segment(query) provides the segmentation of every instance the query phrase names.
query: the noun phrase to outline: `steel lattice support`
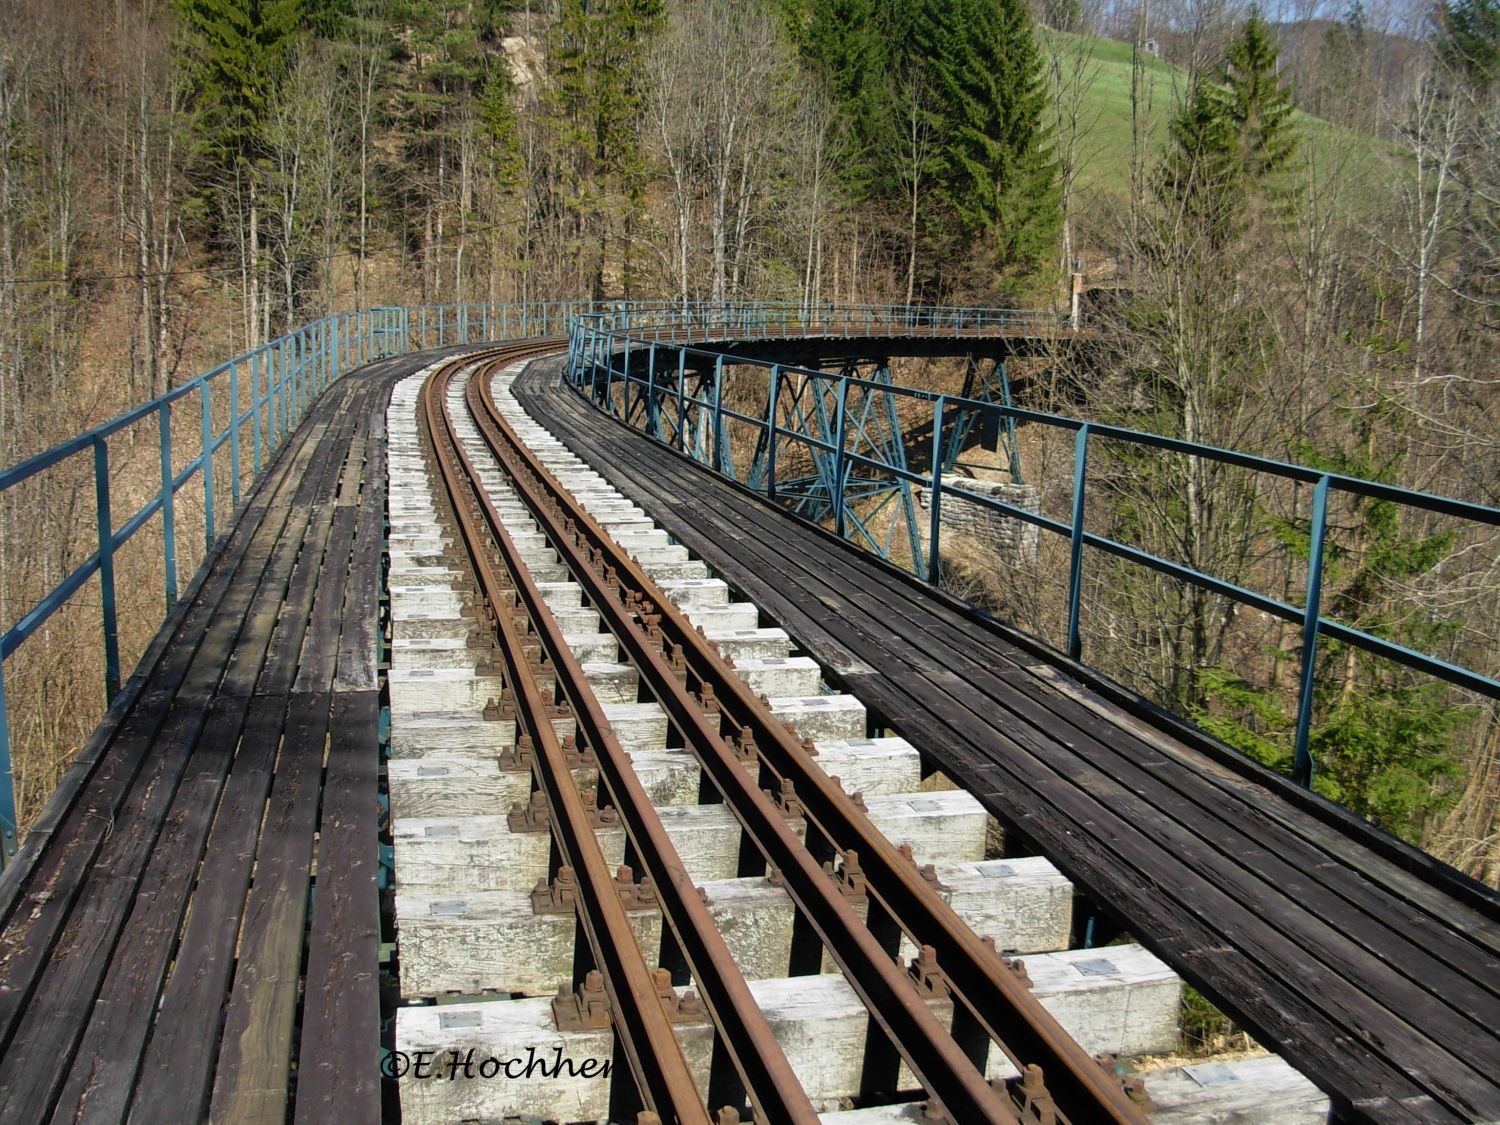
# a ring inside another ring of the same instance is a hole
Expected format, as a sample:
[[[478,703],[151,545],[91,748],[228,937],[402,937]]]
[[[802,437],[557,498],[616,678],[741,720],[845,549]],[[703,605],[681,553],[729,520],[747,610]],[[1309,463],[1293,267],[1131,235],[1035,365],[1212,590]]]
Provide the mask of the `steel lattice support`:
[[[815,521],[833,517],[837,533],[860,542],[887,560],[894,543],[904,533],[916,574],[926,574],[922,539],[910,483],[898,474],[908,469],[905,443],[893,391],[888,359],[872,361],[847,360],[837,374],[777,373],[767,410],[775,425],[760,432],[747,481],[753,489],[770,491],[773,462],[791,451],[806,450],[805,470],[798,476],[777,478],[774,493],[802,515]],[[878,516],[889,510],[889,522],[883,533],[876,526]],[[771,436],[773,428],[778,445],[772,457]],[[868,465],[861,458],[882,463],[883,469]],[[861,363],[874,369],[862,372]]]
[[[1003,419],[992,416],[982,419],[976,411],[960,411],[944,447],[943,471],[947,473],[954,469],[962,452],[974,440],[974,427],[981,426],[979,441],[986,450],[995,451],[1003,445],[1009,472],[1013,483],[1021,484],[1022,478],[1015,420],[1007,414]],[[990,360],[988,368],[971,354],[967,360],[962,398],[1009,407],[1013,405],[1010,383],[1003,358]]]

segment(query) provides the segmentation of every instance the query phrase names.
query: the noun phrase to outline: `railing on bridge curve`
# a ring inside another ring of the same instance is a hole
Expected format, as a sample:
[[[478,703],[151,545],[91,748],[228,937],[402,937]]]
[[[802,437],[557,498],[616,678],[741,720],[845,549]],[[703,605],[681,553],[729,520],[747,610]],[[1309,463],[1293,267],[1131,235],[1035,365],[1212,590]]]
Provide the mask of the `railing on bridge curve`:
[[[760,475],[766,496],[777,498],[776,450],[785,441],[834,461],[833,478],[841,486],[856,465],[929,488],[928,559],[939,558],[941,502],[946,495],[1018,519],[1068,540],[1066,651],[1071,659],[1081,659],[1080,616],[1084,547],[1094,548],[1299,626],[1302,634],[1291,776],[1302,786],[1311,785],[1314,764],[1308,748],[1319,637],[1331,638],[1492,699],[1500,699],[1500,680],[1326,617],[1321,609],[1329,495],[1334,491],[1499,527],[1500,509],[1147,432],[758,359],[749,359],[689,343],[729,342],[741,337],[802,334],[794,314],[762,316],[752,307],[714,321],[661,306],[647,311],[619,310],[581,316],[571,332],[567,379],[600,405],[628,417],[632,385],[649,404],[662,394],[686,409],[712,414],[716,434],[725,418],[739,420],[764,435],[770,463]],[[1087,530],[1084,519],[1090,438],[1106,439],[1225,464],[1313,486],[1305,599],[1301,608]],[[990,426],[1008,419],[1073,433],[1071,517],[1065,522],[974,491],[958,489],[943,480],[945,415],[954,412],[975,414]],[[927,474],[849,449],[842,411],[854,388],[931,404],[933,410],[931,472]],[[934,333],[1057,326],[1057,318],[998,310],[916,310],[872,308],[845,319],[836,315],[808,327],[900,335],[929,326]],[[766,372],[765,415],[755,416],[726,407],[717,382],[711,400],[683,393],[687,357],[717,369],[737,365]],[[777,425],[777,405],[786,379],[818,381],[840,408],[829,439]],[[849,514],[843,487],[836,486],[831,500],[835,532],[846,539]],[[676,448],[722,473],[719,456],[685,444],[678,426]],[[642,353],[632,367],[630,354]]]
[[[1045,309],[943,307],[924,304],[823,304],[819,303],[731,301],[714,303],[617,302],[589,318],[589,324],[626,332],[639,339],[660,340],[669,338],[679,343],[786,336],[895,336],[930,337],[1015,331],[1049,331],[1077,329],[1067,316]]]
[[[0,471],[0,495],[74,458],[91,457],[98,548],[11,623],[0,621],[0,773],[0,868],[16,850],[19,836],[3,663],[96,576],[99,580],[105,699],[112,705],[123,685],[114,561],[120,549],[160,514],[165,612],[170,614],[179,597],[175,510],[178,494],[197,477],[201,480],[206,567],[224,524],[216,504],[215,457],[227,454],[230,505],[237,510],[241,499],[244,458],[250,457],[252,483],[322,390],[348,371],[383,355],[490,340],[565,334],[574,316],[593,307],[583,302],[540,302],[510,305],[461,305],[380,308],[325,317],[240,355],[95,428]],[[160,453],[160,483],[151,499],[121,522],[113,502],[108,439],[154,421]],[[174,464],[172,416],[183,410],[197,412],[197,453],[179,471]],[[216,394],[224,423],[216,424]]]

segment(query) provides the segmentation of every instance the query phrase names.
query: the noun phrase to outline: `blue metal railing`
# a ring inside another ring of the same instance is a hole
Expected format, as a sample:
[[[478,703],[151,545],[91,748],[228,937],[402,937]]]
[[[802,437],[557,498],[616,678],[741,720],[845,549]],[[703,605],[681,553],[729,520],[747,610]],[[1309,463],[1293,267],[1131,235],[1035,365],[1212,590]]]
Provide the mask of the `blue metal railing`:
[[[15,851],[19,837],[4,662],[96,576],[99,581],[105,700],[110,705],[121,690],[122,677],[115,556],[140,530],[160,515],[165,613],[178,603],[177,496],[196,476],[201,479],[205,560],[209,559],[226,521],[216,498],[226,492],[233,509],[239,508],[247,453],[253,482],[322,391],[349,370],[380,356],[488,340],[565,334],[572,319],[592,307],[580,301],[493,306],[476,304],[390,308],[327,316],[226,362],[105,423],[0,472],[0,496],[79,456],[92,458],[97,548],[0,634],[0,867]],[[121,523],[115,509],[110,466],[109,438],[154,419],[159,447],[160,482],[154,496]],[[173,420],[197,406],[197,452],[179,472],[174,467]],[[228,489],[215,479],[215,458],[228,447]]]
[[[943,496],[958,495],[965,502],[1024,521],[1068,540],[1066,652],[1071,659],[1081,659],[1082,580],[1087,546],[1300,626],[1302,631],[1292,775],[1300,785],[1310,785],[1314,768],[1309,748],[1319,638],[1331,638],[1489,698],[1500,699],[1500,680],[1322,615],[1323,570],[1330,494],[1337,492],[1490,526],[1500,526],[1500,509],[1299,465],[1126,428],[811,369],[688,346],[683,338],[725,341],[734,338],[735,324],[691,325],[668,309],[653,312],[645,332],[638,330],[639,317],[605,314],[581,318],[571,333],[568,379],[601,406],[627,416],[632,386],[650,398],[677,404],[679,425],[689,407],[713,411],[716,433],[726,417],[747,424],[764,436],[770,463],[759,476],[766,496],[777,499],[777,449],[785,443],[834,460],[839,484],[832,497],[834,529],[843,537],[849,522],[842,482],[854,465],[929,488],[928,581],[936,580]],[[1087,530],[1084,516],[1091,442],[1102,439],[1203,459],[1313,486],[1305,599],[1300,607]],[[1073,433],[1073,483],[1070,517],[1066,522],[944,481],[945,421],[958,411],[997,423],[1026,423]],[[929,404],[933,412],[931,470],[927,474],[846,448],[842,418],[832,442],[796,429],[777,417],[776,407],[788,379],[821,381],[841,407],[854,387]],[[727,363],[766,372],[765,414],[750,414],[727,407],[717,384],[712,402],[683,395],[684,372],[691,368],[721,372]],[[937,331],[966,332],[971,324],[1008,328],[1046,327],[1042,317],[1010,319],[1004,310],[938,310],[923,310]],[[887,315],[856,315],[843,323],[892,334]],[[752,335],[777,335],[743,317]],[[633,352],[649,352],[649,362],[628,366]],[[654,437],[667,443],[659,421]],[[695,454],[679,440],[677,449]],[[912,564],[922,577],[919,557]]]
[[[1008,308],[952,308],[915,304],[804,304],[793,302],[744,302],[688,303],[616,302],[599,313],[581,318],[579,327],[605,328],[644,340],[671,339],[679,343],[805,335],[852,336],[947,336],[1015,331],[1032,332],[1076,328],[1066,316],[1052,311]]]

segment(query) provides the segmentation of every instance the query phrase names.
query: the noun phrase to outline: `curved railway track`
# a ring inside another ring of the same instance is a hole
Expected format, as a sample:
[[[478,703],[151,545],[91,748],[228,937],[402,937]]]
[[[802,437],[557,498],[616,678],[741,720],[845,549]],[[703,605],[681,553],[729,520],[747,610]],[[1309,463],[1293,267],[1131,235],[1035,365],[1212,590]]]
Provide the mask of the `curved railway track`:
[[[597,965],[631,1088],[615,1083],[610,1116],[642,1109],[676,1122],[707,1121],[709,1106],[749,1107],[759,1121],[814,1121],[818,1117],[742,976],[510,532],[463,430],[470,426],[636,673],[702,771],[704,800],[724,803],[743,830],[741,874],[772,873],[910,1071],[949,1120],[964,1122],[1034,1120],[1137,1122],[1145,1119],[1120,1082],[1083,1051],[1030,993],[1011,965],[957,916],[922,870],[875,827],[859,801],[819,767],[804,743],[738,675],[713,644],[528,448],[495,400],[490,378],[498,369],[557,350],[554,343],[527,342],[448,362],[427,377],[418,417],[463,568],[473,579],[475,615],[485,640],[494,644],[516,726],[516,753],[534,776],[533,819],[545,820],[555,841],[554,872],[573,887],[584,953],[575,954],[575,985]],[[617,823],[625,832],[628,862],[651,882],[665,924],[676,942],[716,1033],[707,1087],[701,1089],[672,1025],[675,999],[633,934],[614,876],[595,835],[596,825]],[[991,1084],[983,1075],[994,1044],[1023,1077]],[[909,968],[894,959],[904,937],[922,952]],[[573,743],[555,733],[561,715],[576,724]],[[596,775],[597,788],[580,787],[575,770]]]

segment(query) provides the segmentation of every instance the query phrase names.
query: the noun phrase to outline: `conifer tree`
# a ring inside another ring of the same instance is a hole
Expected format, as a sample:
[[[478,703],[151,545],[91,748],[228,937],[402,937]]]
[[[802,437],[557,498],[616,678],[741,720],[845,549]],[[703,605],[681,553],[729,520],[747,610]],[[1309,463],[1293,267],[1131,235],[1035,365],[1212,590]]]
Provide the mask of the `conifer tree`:
[[[1169,127],[1171,145],[1163,163],[1157,191],[1172,220],[1186,220],[1211,248],[1224,245],[1244,221],[1248,201],[1260,195],[1276,196],[1276,177],[1290,167],[1298,142],[1289,90],[1277,77],[1278,51],[1257,8],[1252,7],[1245,23],[1231,44],[1224,63],[1215,75],[1198,80]]]
[[[232,168],[236,163],[250,159],[257,144],[271,95],[303,26],[302,0],[178,0],[178,10],[186,38],[188,69],[206,124],[200,132],[204,157],[221,169]]]
[[[1262,182],[1289,167],[1297,146],[1290,90],[1278,80],[1278,48],[1257,7],[1252,6],[1239,35],[1232,41],[1223,69],[1224,112],[1234,133],[1242,171],[1251,182]]]
[[[842,120],[847,140],[842,166],[845,180],[860,197],[875,193],[884,177],[882,155],[893,129],[890,54],[878,24],[875,0],[811,0],[800,53],[823,79]]]
[[[560,15],[552,29],[549,47],[552,84],[549,90],[551,117],[568,154],[559,177],[564,195],[562,206],[572,217],[575,228],[596,244],[588,268],[590,294],[597,300],[605,295],[604,265],[612,228],[611,204],[617,205],[624,235],[622,288],[628,292],[631,284],[631,232],[643,203],[645,168],[632,130],[643,103],[643,57],[646,44],[665,18],[665,0],[563,0]],[[572,256],[585,261],[589,256],[581,244],[569,249]]]
[[[1500,71],[1500,0],[1453,0],[1442,4],[1440,18],[1441,29],[1436,44],[1438,56],[1452,74],[1461,77],[1480,93],[1486,93]]]
[[[1029,273],[1051,259],[1061,222],[1057,169],[1043,126],[1047,94],[1028,10],[1022,0],[934,0],[924,6],[915,18],[914,43],[926,58],[939,142],[936,192],[958,221],[965,236],[984,239],[995,266],[1004,271]]]

